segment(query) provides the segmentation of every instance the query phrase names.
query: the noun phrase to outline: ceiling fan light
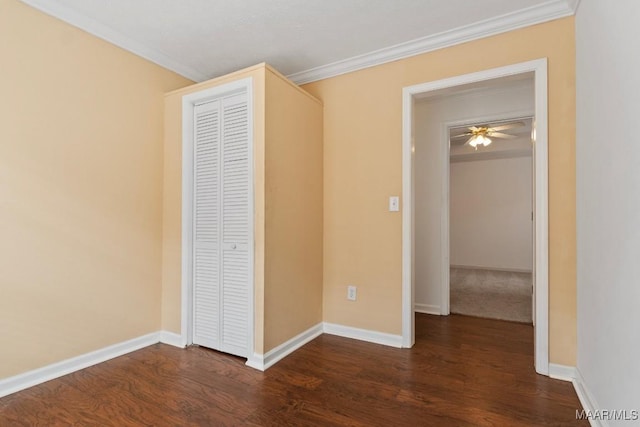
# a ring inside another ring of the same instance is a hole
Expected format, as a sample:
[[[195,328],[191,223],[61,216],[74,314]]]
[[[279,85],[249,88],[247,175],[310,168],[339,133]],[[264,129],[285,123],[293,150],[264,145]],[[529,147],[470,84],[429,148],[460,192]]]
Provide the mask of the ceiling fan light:
[[[491,139],[481,134],[480,134],[473,136],[469,143],[470,146],[476,149],[478,145],[487,146],[492,143]]]

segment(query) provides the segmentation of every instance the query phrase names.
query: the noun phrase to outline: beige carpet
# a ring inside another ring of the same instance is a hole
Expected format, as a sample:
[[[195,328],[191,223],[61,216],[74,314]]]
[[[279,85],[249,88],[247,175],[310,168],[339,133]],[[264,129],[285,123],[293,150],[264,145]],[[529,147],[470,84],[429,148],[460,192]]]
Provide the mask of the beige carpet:
[[[450,312],[458,314],[527,323],[532,323],[532,273],[520,273],[489,270],[450,268]]]

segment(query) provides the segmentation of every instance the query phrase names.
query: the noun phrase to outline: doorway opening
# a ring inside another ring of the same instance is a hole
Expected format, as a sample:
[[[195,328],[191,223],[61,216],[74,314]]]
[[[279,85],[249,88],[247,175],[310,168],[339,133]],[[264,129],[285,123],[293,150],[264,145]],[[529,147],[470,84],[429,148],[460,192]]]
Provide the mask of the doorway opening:
[[[253,271],[254,259],[254,228],[253,224],[254,206],[253,153],[253,82],[251,78],[245,78],[189,94],[182,97],[183,136],[182,157],[182,246],[181,346],[196,344],[249,359],[254,354],[254,341],[255,287]]]
[[[427,241],[433,243],[432,255],[427,262],[430,266],[431,282],[437,284],[430,296],[431,304],[426,309],[445,315],[450,313],[449,294],[450,273],[449,172],[450,153],[449,140],[451,129],[474,122],[488,123],[531,117],[533,208],[532,280],[534,287],[532,318],[534,325],[535,368],[538,373],[548,375],[548,212],[547,109],[547,65],[546,58],[403,88],[403,95],[403,317],[402,321],[403,337],[403,346],[411,347],[415,341],[416,277],[416,246],[418,239],[416,235],[416,210],[423,212],[416,206],[416,134],[418,125],[416,115],[420,101],[425,99],[438,100],[462,95],[471,96],[492,87],[514,85],[527,79],[532,83],[532,108],[511,106],[505,111],[482,115],[478,112],[468,113],[466,117],[441,120],[435,131],[440,133],[440,148],[429,156],[427,172],[433,175],[431,182],[436,184],[437,199],[435,203],[430,203],[427,209],[437,221],[432,221]]]
[[[449,281],[442,283],[442,309],[439,314],[454,314],[532,324],[533,316],[533,172],[531,140],[533,117],[507,114],[487,118],[464,120],[448,124],[448,130],[449,166]],[[476,93],[476,102],[483,108],[511,109],[523,106],[533,108],[533,80],[522,74],[523,79],[513,82],[505,82],[497,89],[489,88]],[[421,274],[416,275],[416,311],[420,311],[421,291],[429,284]],[[458,104],[472,105],[467,96],[448,98]],[[423,185],[417,178],[416,189],[418,207]],[[416,172],[420,171],[420,155],[422,150],[418,148]],[[416,249],[416,258],[422,259],[429,255]],[[482,145],[486,142],[473,134],[488,138],[488,145]],[[419,229],[424,221],[417,220],[415,227]],[[472,147],[476,139],[480,139],[480,146]],[[421,139],[416,137],[418,146]],[[418,263],[418,273],[422,273]]]

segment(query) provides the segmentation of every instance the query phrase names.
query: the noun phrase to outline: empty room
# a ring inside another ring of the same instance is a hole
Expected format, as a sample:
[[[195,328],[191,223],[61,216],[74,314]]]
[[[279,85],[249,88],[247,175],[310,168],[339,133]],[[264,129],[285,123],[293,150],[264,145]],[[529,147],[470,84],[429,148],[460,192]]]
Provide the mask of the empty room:
[[[637,223],[640,150],[626,132],[640,112],[633,94],[640,90],[636,28],[640,5],[631,1],[564,0],[426,1],[196,1],[0,0],[0,409],[0,426],[63,425],[356,425],[441,426],[640,425],[640,345],[635,338],[638,324],[640,233]]]

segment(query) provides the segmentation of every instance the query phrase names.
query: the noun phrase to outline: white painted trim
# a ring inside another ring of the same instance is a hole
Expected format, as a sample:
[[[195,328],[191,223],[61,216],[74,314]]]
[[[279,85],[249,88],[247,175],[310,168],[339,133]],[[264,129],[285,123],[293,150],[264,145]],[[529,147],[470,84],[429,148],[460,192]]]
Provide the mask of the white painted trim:
[[[155,332],[94,351],[55,363],[11,377],[0,380],[0,397],[8,395],[45,382],[68,374],[126,354],[159,342],[160,340],[160,332]]]
[[[248,357],[254,353],[255,343],[255,237],[255,220],[256,216],[255,205],[255,154],[254,125],[255,121],[254,114],[254,101],[253,78],[249,78],[241,81],[246,86],[247,96],[248,124],[249,122],[248,133],[249,146],[248,153],[249,177],[248,190],[249,196],[248,205],[248,209],[250,217],[250,224],[248,232],[249,249],[248,252],[248,265],[249,263],[248,275],[250,278],[250,288],[248,306],[249,310],[248,319],[248,349],[247,353]]]
[[[253,220],[255,216],[254,197],[254,131],[253,127],[254,119],[253,78],[249,77],[182,96],[182,251],[181,304],[181,347],[187,346],[192,343],[193,301],[193,204],[193,177],[194,173],[193,156],[193,112],[196,104],[205,102],[236,91],[245,90],[247,95],[248,117],[249,126],[248,133],[250,147],[249,152],[248,164],[253,166],[249,168],[249,211],[251,219],[248,236],[249,242],[249,268],[248,274],[251,279],[249,298],[248,335],[247,351],[248,359],[254,354],[255,321],[255,288],[254,271],[255,233]]]
[[[324,333],[358,340],[372,343],[385,345],[398,348],[402,348],[402,336],[375,331],[362,329],[341,325],[324,322],[316,325],[266,353],[265,355],[254,353],[248,358],[246,365],[259,370],[264,371],[291,353],[317,337]]]
[[[402,145],[402,262],[402,347],[411,348],[415,342],[415,317],[413,312],[414,306],[414,252],[413,242],[414,214],[414,182],[413,163],[415,155],[415,141],[413,135],[413,115],[414,99],[413,94],[404,87],[403,92],[403,115],[402,130],[403,134]]]
[[[537,137],[534,146],[535,220],[535,263],[534,268],[536,280],[535,307],[535,365],[537,373],[549,375],[549,349],[548,345],[549,321],[548,306],[548,189],[547,78],[547,59],[536,60],[420,84],[403,88],[403,119],[402,126],[403,174],[402,261],[402,341],[404,347],[411,347],[415,340],[414,314],[413,251],[412,245],[413,231],[413,168],[412,163],[413,141],[413,130],[412,123],[414,96],[437,90],[498,78],[533,72],[535,84],[535,125]]]
[[[450,122],[445,122],[441,128],[441,138],[442,150],[440,150],[442,156],[440,160],[442,169],[440,205],[441,211],[440,215],[441,263],[441,280],[440,305],[441,315],[450,315],[450,228],[449,224],[450,210],[450,205],[449,201],[450,195],[450,162],[451,158],[450,151],[449,127],[455,124]]]
[[[441,307],[437,305],[425,304],[415,303],[414,307],[414,311],[416,312],[433,315],[440,315],[444,314],[441,311]]]
[[[579,369],[575,367],[575,377],[572,382],[577,395],[584,410],[590,413],[596,413],[600,408],[587,386],[585,381]],[[606,427],[609,425],[607,421],[595,419],[589,419],[591,427]]]
[[[577,376],[577,372],[575,367],[573,366],[562,365],[560,364],[549,363],[549,377],[555,379],[572,382]]]
[[[247,360],[246,365],[259,370],[264,371],[293,352],[319,336],[323,333],[323,323],[318,323],[318,324],[310,328],[264,354],[264,355],[257,354],[255,353]]]
[[[403,348],[402,336],[375,331],[362,329],[353,327],[329,323],[325,322],[323,325],[323,331],[328,334],[348,338],[399,348]]]
[[[547,2],[527,8],[436,34],[406,42],[353,57],[288,75],[287,78],[298,84],[303,84],[328,78],[436,50],[522,28],[568,16],[574,15],[578,2],[574,0],[552,0]]]
[[[158,331],[69,359],[11,377],[0,380],[0,397],[8,395],[65,375],[132,352],[157,343],[161,343],[178,347],[183,347],[184,339],[182,335],[167,331]],[[252,351],[246,363],[247,366],[263,371],[274,365],[288,355],[324,333],[395,347],[402,347],[402,336],[327,323],[319,323],[294,337],[263,355],[256,354]]]
[[[47,0],[21,0],[26,4],[46,14],[54,17],[134,54],[145,59],[194,81],[199,82],[207,79],[207,75],[181,63],[160,51],[149,47],[129,37],[98,21],[79,13],[71,8],[64,6],[58,2]]]
[[[536,137],[533,150],[534,170],[534,273],[534,288],[535,308],[534,325],[535,367],[537,372],[544,375],[548,375],[549,365],[549,265],[548,173],[548,102],[547,61],[545,57],[537,61],[531,61],[529,71],[534,71],[535,88],[534,92],[535,102],[535,121],[534,126]]]
[[[587,387],[579,369],[575,367],[571,366],[549,363],[549,377],[555,379],[572,382],[574,388],[581,404],[584,410],[588,413],[597,413],[600,408],[595,402],[595,400]],[[607,421],[603,419],[589,419],[590,423],[592,427],[605,427],[609,425]]]
[[[182,348],[186,347],[182,343],[182,336],[179,334],[167,331],[160,331],[159,340],[161,343],[169,345],[176,347]]]
[[[193,157],[194,147],[194,127],[193,129],[195,100],[183,98],[182,103],[182,171],[181,178],[182,182],[181,209],[181,323],[181,345],[186,346],[192,344],[192,323],[191,315],[193,311],[192,283],[193,275],[193,217],[194,177],[194,161]]]
[[[245,363],[246,366],[262,371],[266,370],[264,360],[264,355],[260,354],[254,352],[253,354],[249,355],[246,362]]]

